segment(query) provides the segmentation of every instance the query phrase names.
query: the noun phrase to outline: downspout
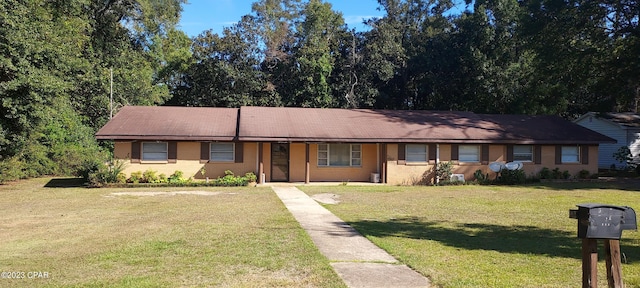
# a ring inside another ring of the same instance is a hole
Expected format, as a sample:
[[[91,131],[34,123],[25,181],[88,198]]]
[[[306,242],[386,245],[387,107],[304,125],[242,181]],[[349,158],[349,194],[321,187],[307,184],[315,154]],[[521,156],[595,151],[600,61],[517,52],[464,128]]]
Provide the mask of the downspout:
[[[382,143],[382,164],[381,169],[382,167],[381,176],[381,183],[388,183],[387,174],[387,145],[386,143]]]
[[[305,143],[305,184],[309,184],[310,182],[310,161],[309,142]]]
[[[434,171],[436,171],[436,176],[434,177],[435,179],[435,184],[438,184],[439,182],[439,178],[437,176],[437,171],[438,165],[440,161],[440,149],[439,144],[436,144],[436,157],[435,162]]]
[[[259,172],[258,178],[259,184],[265,184],[264,163],[263,156],[264,158],[263,146],[263,142],[258,142],[258,157],[259,161],[258,168],[258,174]]]
[[[376,173],[380,174],[380,161],[381,163],[380,143],[376,143],[376,153],[377,157],[376,168]]]
[[[264,184],[262,183],[261,183],[260,164],[260,157],[259,159],[260,150],[259,152],[260,146],[260,142],[256,142],[256,164],[256,170],[257,181],[256,181],[258,184]]]

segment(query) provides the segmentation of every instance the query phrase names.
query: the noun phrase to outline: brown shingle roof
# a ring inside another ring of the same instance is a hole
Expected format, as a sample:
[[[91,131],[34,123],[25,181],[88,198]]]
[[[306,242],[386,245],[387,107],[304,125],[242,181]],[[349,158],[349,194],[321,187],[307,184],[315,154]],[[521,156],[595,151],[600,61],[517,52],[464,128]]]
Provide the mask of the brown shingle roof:
[[[500,143],[523,144],[582,144],[615,143],[615,140],[561,118],[552,116],[500,115],[476,114],[469,112],[344,109],[268,107],[217,108],[175,107],[146,107],[126,106],[96,134],[96,139],[131,140],[246,141],[326,142],[350,142],[373,143],[382,142],[433,143]]]
[[[232,141],[236,136],[238,108],[185,107],[134,106],[125,106],[103,127],[96,134],[96,139],[127,140],[182,140],[205,141]]]
[[[409,142],[432,143],[502,143],[525,144],[592,144],[615,141],[605,136],[555,116],[498,115],[478,114],[467,112],[389,110],[339,109],[269,107],[242,107],[240,113],[239,140],[244,141],[299,141],[322,142]]]

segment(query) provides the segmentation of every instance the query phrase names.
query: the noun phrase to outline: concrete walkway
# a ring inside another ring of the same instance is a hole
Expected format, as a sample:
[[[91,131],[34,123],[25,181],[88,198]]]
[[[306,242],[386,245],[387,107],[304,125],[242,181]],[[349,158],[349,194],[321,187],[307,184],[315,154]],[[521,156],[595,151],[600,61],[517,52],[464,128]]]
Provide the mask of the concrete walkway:
[[[430,283],[428,279],[405,265],[399,264],[397,260],[365,238],[354,229],[297,188],[291,187],[272,186],[272,188],[296,219],[307,232],[321,253],[329,259],[332,266],[348,287],[429,287]]]

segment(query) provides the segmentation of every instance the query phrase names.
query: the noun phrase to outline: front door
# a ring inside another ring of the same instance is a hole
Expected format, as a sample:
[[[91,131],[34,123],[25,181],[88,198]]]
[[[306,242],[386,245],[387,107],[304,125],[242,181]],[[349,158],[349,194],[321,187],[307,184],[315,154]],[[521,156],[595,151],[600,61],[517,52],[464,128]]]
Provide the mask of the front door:
[[[271,181],[276,182],[289,182],[289,143],[271,143]]]

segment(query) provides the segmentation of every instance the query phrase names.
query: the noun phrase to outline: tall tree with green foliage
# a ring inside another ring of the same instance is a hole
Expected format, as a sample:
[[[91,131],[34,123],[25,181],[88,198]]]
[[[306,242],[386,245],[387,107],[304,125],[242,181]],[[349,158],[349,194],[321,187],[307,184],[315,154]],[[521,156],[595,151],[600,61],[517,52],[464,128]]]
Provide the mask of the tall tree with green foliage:
[[[540,106],[533,102],[529,90],[531,86],[533,70],[532,63],[536,53],[526,47],[521,39],[519,31],[519,20],[522,14],[519,4],[516,0],[498,0],[486,1],[480,0],[474,2],[474,8],[472,12],[466,12],[453,20],[455,28],[452,39],[456,45],[450,45],[460,50],[457,59],[461,59],[458,65],[459,72],[456,76],[455,82],[459,87],[456,104],[454,109],[488,113],[506,114],[511,113],[536,113]]]
[[[260,49],[255,35],[248,31],[252,28],[250,16],[246,16],[244,20],[228,28],[224,29],[222,37],[207,30],[192,40],[193,62],[183,77],[183,85],[174,94],[174,98],[168,103],[173,105],[196,106],[236,107],[246,105],[279,106],[280,101],[274,89],[268,89],[266,77],[258,68],[262,60],[258,57]]]
[[[310,107],[332,107],[336,105],[330,85],[330,78],[334,69],[336,53],[341,35],[345,31],[344,20],[341,14],[332,10],[331,4],[317,0],[310,0],[303,10],[304,20],[299,24],[293,56],[295,60],[291,62],[292,76],[287,84],[293,89],[287,89],[294,93],[282,95],[285,105],[289,106]]]
[[[640,104],[640,52],[640,26],[639,22],[640,16],[640,1],[634,0],[610,0],[603,1],[606,12],[603,28],[604,32],[611,40],[611,48],[606,51],[610,52],[609,56],[606,60],[606,65],[607,69],[605,73],[610,76],[605,78],[600,86],[605,90],[615,88],[614,93],[612,93],[610,103],[613,111],[627,111],[640,112],[639,108]]]
[[[371,82],[376,83],[377,91],[375,106],[379,108],[404,109],[425,109],[432,94],[425,94],[425,88],[435,91],[434,87],[425,87],[425,80],[436,67],[430,66],[429,56],[442,51],[432,51],[430,47],[438,36],[451,29],[451,25],[443,14],[451,8],[452,3],[447,0],[440,1],[434,0],[379,0],[379,4],[387,12],[384,17],[370,20],[368,24],[373,28],[365,36],[364,56],[369,67]]]
[[[100,155],[98,146],[92,135],[109,118],[109,68],[113,68],[116,100],[119,104],[162,104],[169,95],[167,82],[160,72],[172,62],[178,62],[189,57],[173,57],[171,53],[152,54],[151,46],[171,35],[185,33],[172,30],[179,16],[182,0],[162,1],[141,0],[137,1],[81,1],[10,0],[0,3],[0,108],[0,181],[46,174],[68,174],[84,161]]]
[[[0,6],[3,23],[0,27],[0,94],[1,101],[0,106],[0,181],[14,178],[27,177],[64,172],[65,167],[59,166],[60,157],[75,157],[79,154],[69,155],[53,152],[64,148],[59,141],[55,141],[48,132],[74,127],[82,127],[82,118],[72,109],[69,94],[74,89],[75,72],[90,66],[89,62],[81,57],[83,53],[82,47],[90,40],[85,31],[88,27],[88,22],[80,17],[83,12],[83,3],[54,3],[32,0],[34,1],[4,1]],[[82,133],[83,128],[75,130],[65,131],[66,135],[56,138],[79,139],[87,139],[76,133]],[[85,152],[81,148],[89,148],[93,140],[66,143],[78,147],[80,155]]]
[[[525,11],[521,20],[522,34],[527,46],[536,51],[535,67],[537,71],[534,75],[536,84],[532,92],[541,102],[544,109],[543,113],[576,116],[588,111],[628,111],[635,96],[632,86],[637,82],[635,75],[629,77],[628,72],[636,71],[638,55],[631,55],[626,52],[626,36],[631,36],[629,43],[633,43],[633,33],[626,35],[616,19],[626,18],[614,12],[623,2],[614,1],[570,1],[530,0],[521,2]]]
[[[170,90],[181,69],[187,68],[182,63],[190,60],[188,37],[181,31],[176,30],[175,26],[178,22],[182,4],[185,0],[156,1],[152,0],[128,0],[126,1],[92,1],[85,15],[90,22],[90,28],[87,32],[91,40],[84,48],[86,58],[92,63],[91,69],[83,72],[86,76],[79,80],[85,83],[78,86],[78,91],[73,94],[79,110],[90,118],[92,127],[100,127],[108,120],[109,110],[109,99],[104,97],[110,93],[109,70],[113,69],[113,89],[116,108],[125,105],[154,105],[161,104],[171,97]]]

